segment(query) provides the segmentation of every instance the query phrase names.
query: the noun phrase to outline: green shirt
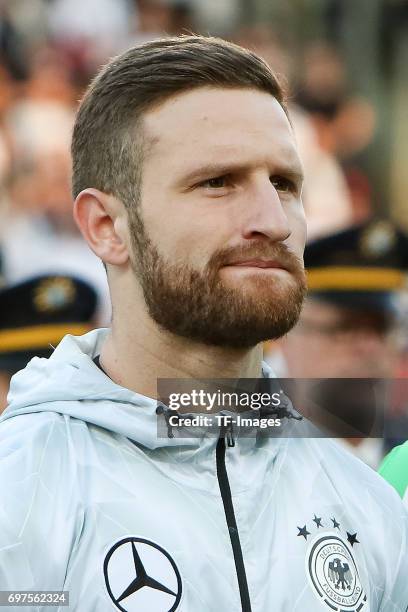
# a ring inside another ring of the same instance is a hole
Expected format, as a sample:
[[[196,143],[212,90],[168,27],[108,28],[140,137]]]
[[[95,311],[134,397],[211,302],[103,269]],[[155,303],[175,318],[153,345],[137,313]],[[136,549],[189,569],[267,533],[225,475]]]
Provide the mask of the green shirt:
[[[379,473],[395,488],[408,507],[408,442],[405,443],[394,448],[384,459],[379,469]]]

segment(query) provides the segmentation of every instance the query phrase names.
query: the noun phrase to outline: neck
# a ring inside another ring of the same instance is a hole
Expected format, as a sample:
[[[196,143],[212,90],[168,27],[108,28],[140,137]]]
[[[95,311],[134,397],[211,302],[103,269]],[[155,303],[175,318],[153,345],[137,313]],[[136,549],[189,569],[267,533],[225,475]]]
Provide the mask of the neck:
[[[123,316],[116,318],[102,348],[100,359],[103,369],[117,384],[146,396],[155,398],[157,394],[157,378],[209,378],[259,378],[262,374],[262,344],[250,349],[235,349],[205,345],[193,342],[185,338],[179,337],[162,330],[149,318],[146,312],[140,317],[133,314],[132,321],[138,321],[137,325],[129,326],[128,322],[131,318]]]

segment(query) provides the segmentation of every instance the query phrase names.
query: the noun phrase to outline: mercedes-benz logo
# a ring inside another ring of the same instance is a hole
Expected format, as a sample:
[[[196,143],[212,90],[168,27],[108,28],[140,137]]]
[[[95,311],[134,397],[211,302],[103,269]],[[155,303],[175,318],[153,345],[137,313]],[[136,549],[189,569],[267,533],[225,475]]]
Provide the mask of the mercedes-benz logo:
[[[108,552],[105,558],[103,567],[107,591],[116,608],[124,612],[175,612],[181,600],[182,588],[181,576],[175,563],[167,551],[151,541],[135,537],[127,537],[115,543]]]

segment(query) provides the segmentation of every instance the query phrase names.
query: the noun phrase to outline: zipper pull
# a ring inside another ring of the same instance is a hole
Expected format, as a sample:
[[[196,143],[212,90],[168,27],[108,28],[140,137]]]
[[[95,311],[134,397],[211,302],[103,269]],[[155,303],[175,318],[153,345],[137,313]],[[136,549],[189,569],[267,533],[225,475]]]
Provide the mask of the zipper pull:
[[[235,442],[233,432],[233,427],[232,423],[229,423],[225,432],[225,437],[227,442],[227,446],[229,447],[233,447],[235,446]]]

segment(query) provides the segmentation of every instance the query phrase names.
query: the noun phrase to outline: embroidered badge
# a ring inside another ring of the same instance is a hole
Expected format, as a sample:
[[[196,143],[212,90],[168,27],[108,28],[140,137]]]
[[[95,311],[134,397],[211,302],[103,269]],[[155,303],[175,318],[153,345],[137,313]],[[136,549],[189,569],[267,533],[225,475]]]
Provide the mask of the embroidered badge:
[[[35,294],[33,297],[33,302],[37,311],[50,313],[59,311],[68,306],[74,301],[76,294],[76,289],[72,279],[56,277],[55,278],[44,280],[40,284],[35,290]]]
[[[306,554],[306,570],[311,587],[316,596],[326,605],[328,610],[335,612],[368,612],[368,600],[362,584],[353,549],[354,546],[360,544],[356,533],[350,533],[346,530],[346,536],[342,535],[340,523],[333,516],[329,521],[315,515],[312,520],[315,524],[314,528],[310,527],[310,532],[307,526],[299,527],[297,536],[305,539],[308,543]]]

